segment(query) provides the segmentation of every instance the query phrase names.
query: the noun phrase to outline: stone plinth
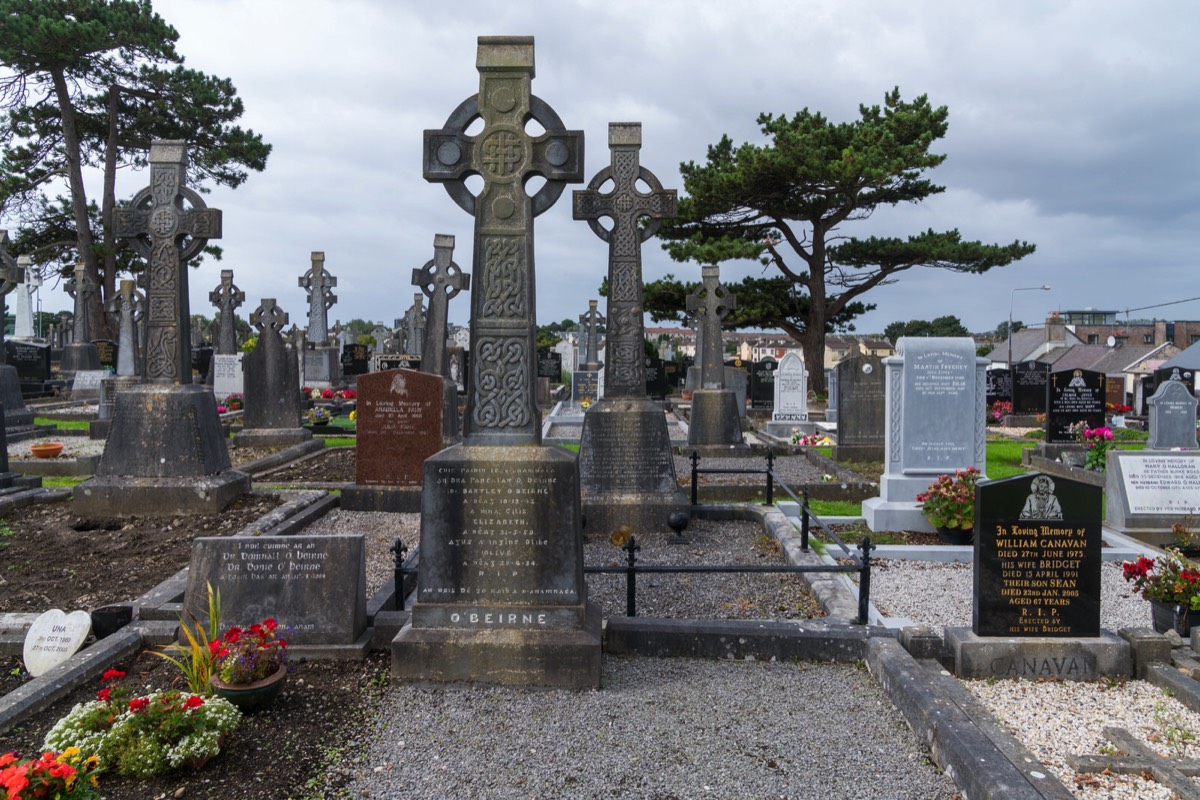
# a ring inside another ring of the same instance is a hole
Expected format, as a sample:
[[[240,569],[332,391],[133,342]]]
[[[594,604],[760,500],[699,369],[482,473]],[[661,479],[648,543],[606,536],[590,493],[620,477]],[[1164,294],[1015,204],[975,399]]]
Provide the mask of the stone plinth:
[[[403,680],[517,685],[583,689],[599,688],[601,659],[601,618],[598,609],[587,601],[580,527],[578,470],[573,456],[559,449],[536,446],[455,446],[434,455],[425,462],[419,591],[410,621],[392,643],[392,674]]]
[[[301,427],[280,429],[266,428],[244,428],[233,436],[233,443],[239,447],[263,447],[275,449],[295,445],[312,439],[312,431]]]
[[[688,512],[690,503],[677,482],[666,419],[662,409],[656,402],[644,398],[602,399],[587,411],[584,420],[579,453],[581,499],[587,535],[607,536],[627,524],[637,536],[654,531],[668,533],[667,516],[676,511]]]
[[[1063,638],[1045,637],[980,637],[967,628],[947,628],[945,638],[954,661],[954,675],[963,679],[1012,678],[1041,679],[1057,679],[1071,681],[1095,680],[1108,676],[1130,678],[1133,672],[1132,653],[1128,642],[1106,631],[1101,631],[1100,636]]]
[[[743,441],[737,407],[736,395],[733,390],[717,389],[698,389],[693,392],[689,420],[688,451],[698,450],[702,456],[722,453],[749,453],[749,447]]]
[[[95,477],[74,488],[74,512],[83,516],[172,515],[183,513],[215,514],[250,488],[250,477],[231,468],[224,438],[212,395],[202,386],[150,384],[133,387],[118,394],[112,429]]]
[[[341,379],[340,368],[341,364],[339,349],[335,346],[328,347],[323,346],[305,350],[304,357],[305,362],[304,373],[306,386],[323,388],[339,384]]]

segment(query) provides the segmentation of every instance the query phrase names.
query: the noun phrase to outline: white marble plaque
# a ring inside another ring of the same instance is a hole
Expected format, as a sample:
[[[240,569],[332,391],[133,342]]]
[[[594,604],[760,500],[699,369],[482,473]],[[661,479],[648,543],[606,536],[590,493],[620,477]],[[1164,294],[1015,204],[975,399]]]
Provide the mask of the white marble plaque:
[[[23,659],[27,671],[35,678],[68,659],[79,650],[91,630],[91,618],[89,613],[81,610],[67,614],[57,609],[52,609],[37,617],[30,626],[24,642]]]
[[[808,421],[807,399],[808,385],[807,375],[802,357],[796,351],[789,351],[783,356],[775,373],[774,388],[774,408],[772,416],[773,422]]]
[[[233,355],[213,355],[213,392],[216,397],[223,398],[231,394],[244,394],[244,377],[242,363],[243,353]]]
[[[1136,456],[1121,454],[1122,477],[1130,514],[1183,514],[1194,513],[1200,506],[1200,457]]]

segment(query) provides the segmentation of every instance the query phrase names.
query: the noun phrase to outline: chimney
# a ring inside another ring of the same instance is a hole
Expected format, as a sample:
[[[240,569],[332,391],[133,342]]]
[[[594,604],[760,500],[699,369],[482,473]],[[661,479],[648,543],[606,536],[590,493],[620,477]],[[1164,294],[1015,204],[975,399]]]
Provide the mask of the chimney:
[[[1061,346],[1065,346],[1065,338],[1066,326],[1065,321],[1060,318],[1057,312],[1053,312],[1046,318],[1045,329],[1045,341],[1048,343],[1055,343]]]

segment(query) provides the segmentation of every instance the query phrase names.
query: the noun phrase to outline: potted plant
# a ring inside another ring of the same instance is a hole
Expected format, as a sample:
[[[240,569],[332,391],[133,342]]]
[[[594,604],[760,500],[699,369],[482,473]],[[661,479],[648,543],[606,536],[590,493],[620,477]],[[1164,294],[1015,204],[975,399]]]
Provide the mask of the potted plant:
[[[97,756],[99,771],[112,769],[120,774],[141,778],[152,777],[186,765],[197,768],[219,753],[222,737],[237,727],[241,716],[237,709],[221,698],[204,698],[195,694],[173,690],[160,691],[144,696],[133,696],[124,688],[101,689],[97,700],[79,704],[55,724],[46,737],[44,746],[69,752],[71,748]],[[101,680],[105,682],[124,677],[125,673],[110,669]]]
[[[243,395],[240,393],[234,393],[227,396],[224,401],[224,404],[229,411],[241,410],[243,407]]]
[[[916,500],[922,504],[921,512],[938,531],[939,541],[950,544],[968,544],[972,541],[975,517],[975,489],[980,473],[974,466],[954,471],[954,475],[942,474],[924,492],[917,495]]]
[[[307,421],[310,425],[321,426],[328,425],[331,420],[331,414],[323,408],[315,407],[306,412],[305,416]]]
[[[1155,559],[1140,557],[1134,562],[1123,562],[1123,577],[1131,583],[1133,591],[1139,593],[1151,603],[1152,620],[1155,630],[1160,633],[1173,629],[1183,637],[1189,636],[1192,625],[1200,622],[1200,568],[1183,557],[1178,549],[1167,547],[1164,555]]]
[[[245,713],[251,713],[269,706],[281,689],[288,670],[287,641],[280,637],[276,619],[269,618],[245,628],[233,626],[220,638],[210,643],[210,650],[213,657],[213,672],[210,681],[215,693],[231,702]]]

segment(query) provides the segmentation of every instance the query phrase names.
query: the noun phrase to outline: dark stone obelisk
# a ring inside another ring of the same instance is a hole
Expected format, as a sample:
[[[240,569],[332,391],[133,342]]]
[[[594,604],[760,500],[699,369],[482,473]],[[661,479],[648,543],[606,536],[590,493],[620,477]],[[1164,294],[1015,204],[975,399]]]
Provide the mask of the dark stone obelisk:
[[[667,424],[662,406],[646,397],[641,246],[677,208],[676,191],[664,189],[655,175],[640,165],[641,123],[610,123],[609,128],[610,165],[597,173],[585,190],[574,192],[574,219],[586,220],[597,236],[609,244],[609,286],[605,351],[605,390],[603,398],[589,408],[585,416],[579,454],[582,505],[589,532],[606,536],[626,525],[637,535],[650,531],[669,532],[668,515],[688,511],[690,504],[677,482]],[[603,216],[612,220],[611,230],[599,224]],[[639,179],[651,189],[647,194],[637,189]],[[589,329],[588,359],[595,358]],[[604,194],[598,191],[611,180],[613,188]],[[638,218],[649,218],[649,224],[639,229]]]
[[[583,132],[567,131],[551,107],[530,93],[534,70],[534,43],[531,37],[480,37],[478,51],[479,93],[459,104],[442,129],[425,131],[424,164],[426,180],[443,183],[454,201],[475,219],[470,330],[473,351],[463,444],[450,447],[425,460],[419,589],[411,620],[392,643],[392,673],[403,679],[579,688],[599,687],[601,648],[599,609],[588,602],[583,566],[578,474],[574,457],[562,449],[540,447],[541,418],[536,402],[536,376],[533,218],[551,207],[568,183],[582,180]],[[525,180],[535,174],[546,182],[531,198],[524,190]],[[464,182],[469,175],[481,175],[484,187],[476,197]],[[535,138],[525,130],[530,118],[545,130]],[[483,128],[473,137],[465,132],[479,118]]]
[[[250,488],[250,477],[232,469],[214,398],[204,387],[192,384],[187,261],[196,256],[210,239],[221,237],[221,212],[207,208],[199,194],[185,186],[187,157],[185,142],[158,140],[150,145],[150,186],[140,191],[116,216],[117,236],[127,238],[148,263],[145,367],[146,382],[117,393],[113,424],[95,477],[74,489],[74,512],[84,516],[163,515],[218,512]]]
[[[464,273],[452,259],[455,237],[437,233],[434,238],[435,257],[422,267],[412,270],[412,283],[420,288],[429,301],[421,360],[421,371],[440,376],[445,382],[442,413],[443,437],[448,441],[460,438],[461,432],[458,404],[457,386],[450,378],[446,343],[449,300],[470,287],[470,273]]]
[[[3,405],[5,435],[0,441],[2,443],[7,434],[30,428],[33,423],[33,413],[27,409],[24,403],[20,387],[20,380],[16,368],[6,363],[4,340],[4,326],[0,324],[0,401]],[[9,239],[7,230],[0,230],[0,313],[6,314],[6,297],[23,283],[26,271],[8,252]]]
[[[702,333],[703,349],[700,353],[701,365],[701,387],[693,391],[688,434],[688,450],[698,452],[702,455],[741,454],[750,452],[742,437],[736,393],[725,387],[725,370],[723,358],[722,320],[736,307],[736,297],[719,281],[719,268],[715,265],[703,265],[702,270],[702,283],[687,297],[687,310],[697,317]]]

